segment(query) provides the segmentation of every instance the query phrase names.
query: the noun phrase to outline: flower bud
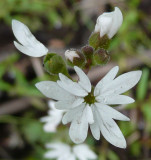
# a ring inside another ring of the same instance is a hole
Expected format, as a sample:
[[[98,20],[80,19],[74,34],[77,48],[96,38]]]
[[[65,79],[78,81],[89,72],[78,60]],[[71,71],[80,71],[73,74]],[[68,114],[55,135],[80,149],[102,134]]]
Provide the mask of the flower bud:
[[[67,70],[66,65],[62,57],[57,54],[53,53],[49,53],[44,57],[44,61],[43,64],[44,62],[44,67],[46,71],[52,75],[56,75],[60,73],[62,73],[66,75],[68,75],[68,71]]]
[[[109,43],[110,41],[108,37],[107,36],[107,35],[102,36],[104,37],[100,37],[100,33],[98,31],[97,33],[93,32],[90,37],[89,40],[89,45],[91,46],[96,50],[100,48],[108,49],[107,48],[109,47]]]
[[[87,60],[90,59],[92,59],[94,50],[92,47],[87,45],[88,46],[84,46],[82,49],[82,52],[85,56]]]
[[[109,61],[110,57],[107,51],[103,49],[101,49],[97,50],[94,54],[93,59],[94,57],[94,62],[99,65],[103,65],[107,63]]]
[[[83,67],[85,63],[85,59],[84,55],[80,52],[76,50],[67,50],[65,53],[65,57],[67,61],[68,65],[72,66],[76,66]]]
[[[100,33],[100,37],[104,37],[102,36],[107,35],[110,40],[116,33],[122,24],[123,20],[123,17],[121,12],[119,8],[117,7],[114,8],[116,9],[112,12],[106,12],[99,16],[97,20],[97,22],[95,26],[94,32],[96,33],[98,32]]]

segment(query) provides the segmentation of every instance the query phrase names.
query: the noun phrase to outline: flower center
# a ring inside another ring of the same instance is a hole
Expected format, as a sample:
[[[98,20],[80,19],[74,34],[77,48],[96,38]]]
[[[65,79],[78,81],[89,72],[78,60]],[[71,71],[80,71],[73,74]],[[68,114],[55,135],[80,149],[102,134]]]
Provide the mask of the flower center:
[[[85,97],[84,98],[84,102],[90,105],[95,103],[96,101],[95,96],[93,94],[93,90]]]

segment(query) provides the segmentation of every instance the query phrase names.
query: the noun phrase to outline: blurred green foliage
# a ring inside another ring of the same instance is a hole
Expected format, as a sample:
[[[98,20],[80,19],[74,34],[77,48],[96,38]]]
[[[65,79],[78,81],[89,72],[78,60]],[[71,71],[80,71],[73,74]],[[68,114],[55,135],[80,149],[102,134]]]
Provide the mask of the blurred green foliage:
[[[15,54],[11,56],[6,60],[0,63],[0,72],[1,70],[0,77],[0,90],[5,91],[7,91],[10,95],[15,96],[15,95],[20,96],[39,96],[41,95],[37,90],[35,87],[33,82],[29,82],[25,77],[23,73],[16,67],[15,66],[14,64],[19,58],[18,54]],[[15,80],[14,84],[10,83],[5,80],[3,80],[2,76],[6,73],[7,73],[13,77],[15,78]]]
[[[139,58],[143,61],[143,65],[137,67],[138,69],[142,69],[143,72],[141,80],[137,86],[128,93],[137,100],[135,103],[128,105],[125,109],[128,116],[132,119],[131,122],[118,122],[121,129],[128,142],[128,148],[122,152],[122,156],[121,155],[120,150],[110,145],[101,137],[101,140],[96,142],[91,135],[88,137],[86,143],[88,143],[93,150],[97,152],[98,156],[98,160],[119,160],[123,156],[126,159],[130,160],[137,159],[135,160],[145,159],[145,153],[147,152],[151,156],[150,152],[151,148],[151,97],[150,93],[151,87],[150,73],[151,69],[151,63],[142,58],[145,50],[151,50],[151,41],[149,35],[148,36],[142,28],[140,21],[143,22],[144,16],[149,22],[150,17],[144,14],[142,10],[138,9],[141,2],[140,0],[130,0],[123,2],[126,7],[125,11],[121,9],[124,15],[124,19],[123,24],[118,33],[111,42],[109,50],[112,52],[111,59],[119,63],[121,68],[125,65],[127,57],[135,57]],[[0,123],[15,126],[15,130],[24,142],[29,148],[27,154],[25,149],[26,156],[23,160],[43,160],[43,155],[45,151],[44,144],[57,139],[71,143],[69,139],[67,127],[63,128],[59,127],[59,132],[56,134],[48,134],[43,131],[41,122],[39,120],[43,111],[47,111],[45,99],[43,102],[43,96],[35,87],[35,83],[44,79],[47,80],[52,79],[47,74],[42,77],[35,77],[29,81],[26,76],[16,65],[20,58],[19,54],[14,54],[0,64],[0,91],[7,93],[9,98],[8,101],[17,97],[29,97],[32,99],[30,108],[18,115],[6,115],[0,116]],[[12,19],[17,19],[23,22],[33,30],[45,29],[49,29],[63,25],[63,26],[76,28],[79,24],[76,20],[76,11],[73,6],[78,1],[74,0],[69,2],[73,5],[69,7],[65,1],[61,0],[0,0],[0,20],[10,25]],[[3,78],[7,74],[11,75],[14,80],[13,84]],[[146,26],[150,32],[151,30],[151,25]]]
[[[122,59],[124,64],[124,59],[128,56],[134,56],[138,55],[143,57],[143,51],[151,48],[151,40],[149,36],[149,35],[146,34],[144,29],[143,28],[142,24],[145,18],[149,21],[150,17],[145,14],[139,7],[141,3],[141,1],[139,0],[133,0],[131,1],[126,1],[126,5],[125,3],[126,9],[124,13],[123,11],[123,23],[118,33],[113,39],[113,41],[111,41],[110,48],[110,52],[111,50],[114,54],[113,58],[119,61]],[[148,32],[150,32],[151,31],[151,27],[149,28],[148,26]]]
[[[10,24],[13,18],[21,21],[23,22],[32,29],[35,30],[42,28],[51,28],[55,26],[58,27],[61,25],[67,26],[71,26],[75,27],[77,25],[75,19],[75,14],[71,14],[76,12],[75,11],[71,9],[69,9],[65,2],[66,1],[60,0],[1,0],[0,3],[0,19],[4,21],[6,22],[4,23]],[[42,23],[45,22],[47,23]],[[43,26],[46,25],[48,26]]]

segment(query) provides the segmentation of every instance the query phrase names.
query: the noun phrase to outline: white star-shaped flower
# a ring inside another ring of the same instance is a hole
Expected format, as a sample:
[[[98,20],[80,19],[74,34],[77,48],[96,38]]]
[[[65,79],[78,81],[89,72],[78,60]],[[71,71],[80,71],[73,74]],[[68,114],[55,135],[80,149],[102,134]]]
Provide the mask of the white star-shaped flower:
[[[105,34],[109,36],[108,37],[110,40],[116,33],[122,24],[123,20],[123,17],[121,12],[119,8],[117,7],[114,8],[116,9],[112,12],[106,12],[101,15],[97,18],[97,23],[96,23],[94,32],[100,32],[100,37],[103,37]]]
[[[30,31],[28,27],[24,24],[21,22],[17,20],[12,20],[12,29],[14,34],[16,38],[20,43],[20,44],[15,41],[14,42],[15,47],[21,52],[29,56],[35,57],[39,57],[43,56],[47,54],[48,50],[42,43],[38,41]]]
[[[117,147],[124,148],[126,147],[126,142],[124,137],[122,133],[117,125],[113,119],[127,121],[129,121],[129,118],[125,116],[108,105],[122,104],[127,104],[135,102],[133,99],[125,95],[119,95],[127,91],[131,88],[137,84],[140,79],[142,72],[140,71],[133,71],[123,74],[119,77],[115,78],[118,71],[120,67],[117,66],[113,68],[108,72],[104,78],[99,81],[95,88],[92,87],[89,79],[83,71],[79,68],[75,66],[74,68],[76,72],[79,77],[79,82],[74,82],[61,73],[59,75],[60,79],[56,82],[48,81],[43,81],[36,84],[36,86],[46,97],[58,100],[55,105],[57,109],[66,110],[66,112],[62,120],[63,124],[67,124],[67,123],[71,122],[69,133],[70,137],[74,143],[82,143],[86,139],[88,131],[88,127],[90,127],[92,134],[96,140],[100,140],[100,131],[106,140]]]
[[[46,152],[45,157],[46,158],[56,158],[58,160],[77,160],[75,159],[82,160],[87,160],[92,159],[90,160],[94,159],[93,160],[97,158],[96,154],[92,151],[89,148],[86,144],[76,145],[72,147],[69,146],[69,145],[61,143],[50,143],[46,145],[46,148],[51,149],[50,151]]]
[[[51,100],[48,102],[48,105],[50,109],[48,112],[48,116],[43,117],[39,120],[41,120],[41,122],[45,122],[44,126],[44,130],[47,132],[56,132],[58,126],[61,122],[63,115],[64,111],[56,109],[55,106],[55,102]]]

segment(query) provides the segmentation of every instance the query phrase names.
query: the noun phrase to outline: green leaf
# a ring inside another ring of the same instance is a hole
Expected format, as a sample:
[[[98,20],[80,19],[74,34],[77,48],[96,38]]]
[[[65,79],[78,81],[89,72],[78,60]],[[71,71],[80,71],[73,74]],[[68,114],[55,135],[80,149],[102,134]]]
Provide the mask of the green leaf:
[[[148,68],[144,68],[142,72],[142,76],[140,81],[137,87],[137,99],[141,101],[145,99],[144,98],[146,97],[148,87],[149,73],[149,69]]]

